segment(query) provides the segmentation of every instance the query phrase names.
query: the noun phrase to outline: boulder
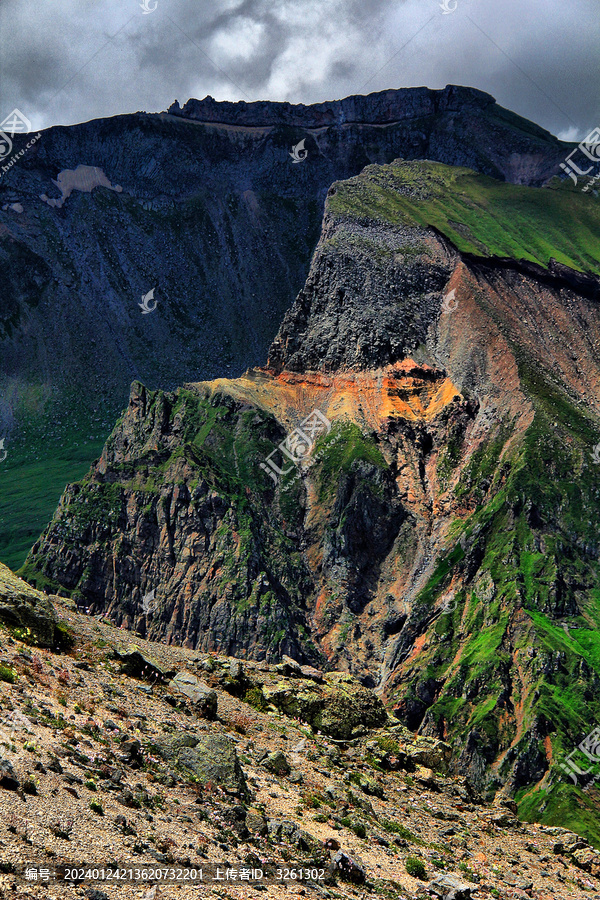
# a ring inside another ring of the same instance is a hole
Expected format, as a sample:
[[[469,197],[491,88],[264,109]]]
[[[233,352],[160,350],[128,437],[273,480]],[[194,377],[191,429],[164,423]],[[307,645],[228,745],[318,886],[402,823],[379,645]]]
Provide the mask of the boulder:
[[[319,846],[317,841],[310,834],[299,827],[295,822],[287,820],[281,821],[270,819],[267,823],[268,836],[272,841],[289,843],[303,851],[316,850]]]
[[[435,777],[434,772],[430,769],[425,767],[419,766],[414,776],[415,780],[431,790],[438,790],[438,786]]]
[[[177,674],[172,680],[169,685],[169,689],[175,693],[181,693],[187,697],[193,702],[196,712],[201,716],[211,720],[216,718],[217,712],[217,695],[215,691],[210,688],[201,681],[197,677],[190,673],[182,671]]]
[[[587,847],[574,850],[572,854],[572,861],[577,867],[591,874],[596,877],[600,874],[600,853],[592,848]]]
[[[366,880],[366,872],[363,864],[356,855],[351,856],[343,850],[339,850],[333,858],[331,868],[333,872],[339,875],[342,880],[348,881],[354,884],[363,884]]]
[[[230,662],[228,674],[221,675],[220,682],[222,689],[234,696],[239,698],[243,697],[252,685],[252,683],[245,673],[241,661],[235,659]]]
[[[430,893],[444,900],[471,900],[471,886],[461,881],[453,875],[447,874],[442,874],[437,876],[429,883],[428,888]]]
[[[15,773],[12,765],[8,760],[0,758],[0,788],[16,791],[19,787],[19,782]]]
[[[198,736],[186,734],[173,736],[160,742],[157,746],[160,754],[167,761],[194,776],[203,784],[212,783],[220,787],[229,794],[245,798],[249,794],[245,779],[237,754],[234,742],[226,735],[217,733]]]
[[[121,671],[133,678],[154,680],[160,683],[165,683],[175,675],[175,670],[169,670],[164,668],[155,660],[147,654],[143,654],[136,645],[130,645],[124,653],[121,653],[117,650],[114,651],[115,658],[119,660]]]
[[[263,695],[267,701],[288,716],[301,719],[309,723],[314,730],[322,732],[334,739],[345,740],[365,734],[369,729],[379,727],[387,722],[387,714],[382,702],[373,691],[363,686],[351,676],[344,673],[334,673],[324,676],[324,684],[308,683],[303,687],[296,679],[282,679],[273,686],[263,686]]]
[[[262,766],[271,772],[279,776],[288,776],[291,770],[289,763],[287,759],[282,751],[276,751],[269,754],[261,763]]]
[[[384,797],[384,789],[382,785],[374,779],[361,773],[355,772],[350,783],[356,784],[365,794],[377,797],[381,799]]]
[[[321,671],[309,665],[300,666],[301,675],[305,678],[310,679],[318,683],[323,683],[324,677]]]
[[[507,810],[496,810],[487,821],[500,828],[514,828],[520,825],[519,819]]]
[[[253,809],[249,809],[246,815],[245,823],[248,830],[252,833],[262,836],[267,836],[268,831],[266,818],[260,810]]]
[[[280,674],[287,677],[302,677],[301,667],[299,663],[289,657],[284,655],[282,658],[282,662],[275,667],[276,671]]]
[[[322,710],[316,718],[312,726],[333,738],[345,739],[365,733],[370,729],[380,727],[387,722],[387,713],[381,700],[373,691],[363,686],[351,676],[341,673],[335,673],[324,677],[327,693]]]
[[[24,581],[16,576],[4,565],[0,562],[0,621],[10,628],[22,630],[31,642],[43,647],[62,649],[67,647],[72,642],[67,629],[59,623],[49,598],[41,592],[33,588]]]
[[[420,765],[440,773],[446,773],[451,757],[451,747],[443,741],[430,741],[426,739],[417,738],[416,742],[407,746],[405,751],[407,759],[415,765]]]

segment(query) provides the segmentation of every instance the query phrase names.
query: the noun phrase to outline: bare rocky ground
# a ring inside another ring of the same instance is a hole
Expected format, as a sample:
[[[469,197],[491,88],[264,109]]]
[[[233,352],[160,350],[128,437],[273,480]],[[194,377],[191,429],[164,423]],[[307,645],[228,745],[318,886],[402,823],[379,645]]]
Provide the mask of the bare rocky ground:
[[[580,838],[562,829],[518,822],[511,804],[486,806],[463,779],[446,776],[448,749],[443,743],[413,736],[392,720],[355,738],[335,740],[274,709],[271,699],[281,704],[328,686],[316,670],[299,671],[291,662],[275,667],[146,642],[122,630],[77,612],[66,601],[53,597],[58,613],[77,637],[68,655],[34,647],[17,639],[24,632],[0,630],[0,686],[0,898],[172,898],[215,897],[399,898],[533,898],[540,899],[600,897],[600,857]],[[39,870],[55,871],[61,864],[80,869],[205,869],[204,883],[153,886],[153,882],[90,881],[74,886],[61,881],[39,882]],[[214,882],[210,865],[237,871],[235,880]],[[324,877],[300,881],[276,876],[289,869]],[[240,880],[243,869],[263,869],[263,881]],[[24,880],[23,866],[38,869],[38,882]],[[420,879],[408,873],[420,864],[424,867]]]

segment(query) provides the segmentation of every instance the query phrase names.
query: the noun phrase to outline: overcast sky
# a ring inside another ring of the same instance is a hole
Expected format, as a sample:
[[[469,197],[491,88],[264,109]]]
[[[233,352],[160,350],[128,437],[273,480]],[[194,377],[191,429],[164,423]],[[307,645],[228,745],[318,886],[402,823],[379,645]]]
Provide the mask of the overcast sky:
[[[28,117],[36,130],[54,124],[67,124],[129,112],[165,110],[176,98],[182,105],[189,97],[237,100],[265,99],[309,103],[379,90],[422,85],[437,89],[451,83],[473,86],[491,93],[499,102],[567,140],[581,139],[600,123],[600,0],[301,0],[0,0],[0,121],[16,107]],[[455,11],[443,14],[442,1]],[[144,14],[143,1],[152,10]]]

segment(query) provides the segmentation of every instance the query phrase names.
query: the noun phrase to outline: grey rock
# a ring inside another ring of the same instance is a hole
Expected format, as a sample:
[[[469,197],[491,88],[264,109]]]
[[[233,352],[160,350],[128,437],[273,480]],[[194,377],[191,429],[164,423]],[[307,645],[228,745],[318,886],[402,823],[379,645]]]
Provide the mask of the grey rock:
[[[169,688],[173,691],[178,692],[188,697],[194,703],[195,708],[199,715],[212,720],[217,716],[218,700],[216,692],[200,681],[197,677],[190,673],[186,672],[179,672],[169,684]]]
[[[276,751],[269,754],[261,763],[261,765],[276,775],[283,776],[289,775],[291,769],[287,759],[282,751]]]
[[[230,669],[229,673],[231,678],[238,680],[244,677],[244,672],[243,667],[241,662],[237,660],[232,660],[230,664]]]
[[[452,875],[448,874],[437,875],[429,884],[428,889],[430,893],[444,900],[471,900],[471,886]]]
[[[363,884],[366,880],[366,872],[363,862],[355,855],[351,855],[340,849],[333,858],[332,863],[332,870],[339,875],[341,879],[354,884]]]
[[[302,677],[302,673],[300,664],[286,655],[282,656],[282,662],[275,667],[278,673],[286,677]]]
[[[247,797],[248,791],[244,775],[238,759],[235,744],[228,736],[221,734],[204,734],[197,736],[183,734],[166,739],[158,744],[158,749],[163,758],[198,778],[204,784],[211,782],[217,785],[234,796]]]
[[[12,764],[8,760],[0,758],[0,788],[16,791],[19,787],[19,781],[14,771]]]
[[[255,833],[265,837],[268,833],[267,821],[264,815],[261,811],[254,809],[249,809],[246,815],[245,823],[247,828],[251,833]]]
[[[131,645],[123,654],[115,649],[114,654],[120,665],[121,671],[131,677],[149,679],[163,683],[167,681],[175,675],[175,671],[166,669],[150,656],[141,652],[138,647]]]

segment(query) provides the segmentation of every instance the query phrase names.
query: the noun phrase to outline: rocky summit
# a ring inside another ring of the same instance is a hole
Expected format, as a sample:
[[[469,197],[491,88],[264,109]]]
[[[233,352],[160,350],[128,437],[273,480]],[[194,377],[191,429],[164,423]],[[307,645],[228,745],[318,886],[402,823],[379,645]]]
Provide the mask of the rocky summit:
[[[188,199],[134,213],[168,254],[180,246],[167,228],[182,228],[182,245],[201,246],[183,205],[197,202],[193,165],[211,165],[200,223],[223,237],[219,258],[205,256],[206,278],[193,281],[216,296],[219,267],[244,282],[243,304],[232,314],[228,279],[220,282],[219,328],[226,331],[243,311],[244,340],[250,341],[268,295],[277,325],[234,363],[212,366],[168,316],[189,315],[191,292],[159,316],[161,295],[145,293],[139,316],[168,331],[163,352],[175,354],[163,381],[136,368],[137,340],[121,330],[134,378],[125,407],[90,468],[70,479],[52,516],[16,574],[0,568],[3,710],[11,716],[0,793],[9,817],[7,885],[22,885],[16,836],[37,844],[45,862],[82,864],[101,846],[112,861],[217,866],[265,870],[264,884],[216,886],[222,897],[307,895],[403,898],[559,898],[600,895],[598,766],[600,571],[596,518],[600,493],[600,212],[596,195],[555,176],[565,147],[475,90],[389,92],[309,107],[191,100],[159,116],[137,115],[136,126],[163,162],[178,136],[178,188]],[[72,151],[67,174],[54,180],[62,196],[46,195],[43,215],[68,219],[70,204],[103,204],[122,219],[136,179],[119,154],[99,173],[80,169]],[[125,227],[111,245],[113,271],[127,283],[125,258],[136,242]],[[80,822],[93,841],[48,819],[50,799],[63,796],[66,822]],[[19,803],[32,804],[39,834],[10,819]],[[302,252],[291,266],[284,246],[307,220]],[[185,325],[199,342],[209,319],[195,308]],[[12,733],[17,711],[36,738]],[[277,872],[294,864],[312,874],[281,879]],[[114,402],[123,368],[104,386]],[[87,123],[80,138],[93,148],[95,123]],[[270,241],[271,225],[296,224]],[[24,177],[42,179],[34,156]]]

